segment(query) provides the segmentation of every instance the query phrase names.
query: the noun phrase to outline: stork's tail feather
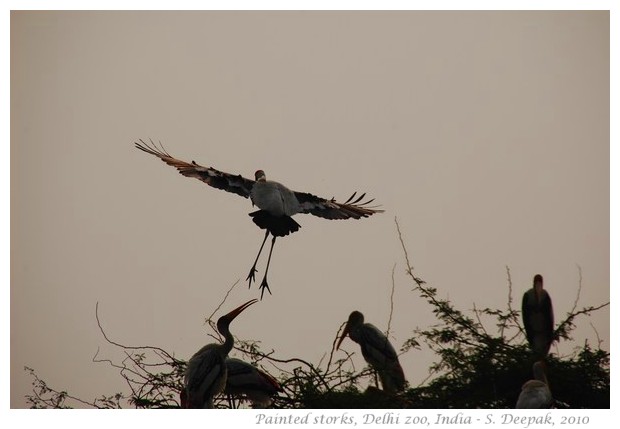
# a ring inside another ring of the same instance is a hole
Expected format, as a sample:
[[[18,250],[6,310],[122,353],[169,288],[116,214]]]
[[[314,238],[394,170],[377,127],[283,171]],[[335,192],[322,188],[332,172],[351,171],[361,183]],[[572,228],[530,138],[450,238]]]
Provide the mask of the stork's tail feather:
[[[407,383],[402,368],[398,362],[394,362],[393,364],[383,369],[378,371],[384,390],[392,393],[403,391],[405,388]]]
[[[267,229],[274,237],[282,237],[294,232],[298,231],[301,226],[290,216],[275,216],[264,210],[259,210],[248,214],[253,218],[253,222],[261,229]]]

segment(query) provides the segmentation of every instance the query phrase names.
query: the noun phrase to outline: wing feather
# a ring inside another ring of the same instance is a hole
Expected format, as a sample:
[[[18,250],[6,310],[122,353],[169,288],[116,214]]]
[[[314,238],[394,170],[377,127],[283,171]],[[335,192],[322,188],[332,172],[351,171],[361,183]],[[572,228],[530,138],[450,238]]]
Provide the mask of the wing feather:
[[[360,201],[365,197],[365,193],[356,198],[357,191],[347,199],[345,203],[339,203],[333,198],[329,200],[304,192],[293,192],[300,204],[300,213],[309,213],[316,216],[328,219],[358,219],[368,217],[376,213],[385,212],[376,206],[370,206],[374,199],[362,202]]]
[[[362,340],[360,343],[365,360],[371,364],[378,372],[381,379],[384,390],[389,391],[399,391],[403,389],[406,382],[403,370],[398,359],[396,351],[386,335],[373,325],[368,323],[363,325],[361,332]]]
[[[360,343],[364,357],[368,360],[380,366],[384,366],[389,362],[399,359],[393,346],[385,334],[372,324],[367,323],[363,325],[361,330],[362,340]]]
[[[544,292],[542,301],[543,313],[545,316],[545,327],[548,338],[553,338],[554,328],[554,318],[552,302],[551,298],[547,291],[542,291]]]
[[[248,390],[254,389],[261,390],[271,395],[284,390],[279,384],[271,375],[250,364],[235,358],[227,358],[225,362],[227,367],[228,373],[225,393],[231,392],[236,389],[239,390],[243,389]]]
[[[533,289],[530,289],[524,293],[522,301],[522,319],[526,334],[526,337],[529,343],[532,344],[534,336],[534,329],[531,324],[532,306],[533,305],[532,301],[536,299],[532,297],[534,294]]]
[[[256,181],[245,178],[240,175],[235,175],[223,172],[210,167],[204,167],[193,161],[191,163],[174,158],[162,146],[158,147],[152,140],[148,143],[141,139],[135,143],[136,148],[159,158],[167,164],[177,169],[181,175],[195,178],[215,188],[220,189],[248,198]],[[304,192],[293,192],[300,205],[300,213],[308,213],[327,219],[358,219],[370,216],[384,211],[370,205],[374,200],[361,201],[366,197],[365,192],[358,196],[356,191],[343,203],[339,203],[333,198],[329,200]]]
[[[212,404],[213,396],[222,391],[226,382],[227,369],[224,361],[216,350],[219,345],[213,344],[208,344],[195,353],[189,361],[186,370],[184,380],[189,408],[203,408],[205,404]]]
[[[150,144],[141,139],[135,143],[136,148],[159,158],[167,164],[176,168],[183,176],[195,178],[215,188],[220,189],[248,198],[255,182],[256,181],[245,178],[240,175],[235,175],[223,172],[210,167],[205,167],[200,165],[193,161],[190,163],[172,157],[162,146],[158,148],[151,140]]]

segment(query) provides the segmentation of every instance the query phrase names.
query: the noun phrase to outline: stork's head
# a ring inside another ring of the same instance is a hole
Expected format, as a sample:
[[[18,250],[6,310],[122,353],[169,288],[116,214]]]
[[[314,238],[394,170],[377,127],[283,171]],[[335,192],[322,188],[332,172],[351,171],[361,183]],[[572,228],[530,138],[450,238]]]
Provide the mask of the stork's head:
[[[251,305],[257,302],[257,299],[253,299],[238,307],[227,314],[219,318],[217,324],[217,328],[220,333],[224,335],[229,330],[229,326],[232,321],[242,312]]]
[[[534,277],[533,282],[533,287],[536,289],[542,289],[543,285],[543,279],[542,275],[538,274],[537,273]]]
[[[542,275],[538,274],[537,273],[534,277],[533,282],[533,288],[536,295],[537,299],[539,299],[543,289],[543,279]]]
[[[349,334],[351,330],[364,324],[364,317],[362,313],[358,311],[353,311],[350,315],[341,336],[338,342],[336,349],[339,349],[340,346],[345,337]]]
[[[255,180],[258,181],[266,181],[266,176],[264,171],[262,170],[257,170],[255,173]]]

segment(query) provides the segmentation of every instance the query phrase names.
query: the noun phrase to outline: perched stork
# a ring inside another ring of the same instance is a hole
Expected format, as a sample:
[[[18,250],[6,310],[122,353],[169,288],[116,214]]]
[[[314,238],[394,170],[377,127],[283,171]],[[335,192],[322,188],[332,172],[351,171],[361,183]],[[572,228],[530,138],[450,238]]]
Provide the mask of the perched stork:
[[[251,401],[254,408],[265,408],[271,405],[272,401],[272,397],[283,390],[277,381],[270,375],[254,366],[239,359],[233,358],[227,358],[225,361],[228,373],[224,393],[234,396],[244,396]]]
[[[554,402],[547,380],[545,373],[544,361],[538,361],[533,364],[533,369],[534,379],[528,380],[522,387],[522,389],[516,404],[516,408],[527,409],[532,409],[551,408]]]
[[[337,345],[338,350],[342,342],[347,335],[355,342],[359,344],[364,358],[378,373],[381,380],[384,392],[396,392],[404,390],[406,382],[403,370],[399,362],[398,357],[394,348],[386,336],[376,327],[369,323],[364,323],[364,317],[362,313],[358,311],[353,311],[350,315]]]
[[[263,170],[255,171],[255,180],[251,180],[238,175],[229,174],[209,167],[204,167],[194,162],[190,163],[176,159],[162,149],[141,140],[135,143],[137,148],[149,154],[156,156],[169,165],[175,167],[182,175],[198,179],[213,187],[227,191],[251,199],[253,205],[260,209],[249,214],[259,228],[266,230],[264,238],[252,267],[246,279],[250,285],[255,279],[256,265],[268,236],[272,235],[271,246],[263,279],[260,286],[261,300],[266,288],[271,295],[267,280],[267,275],[274,245],[277,237],[283,237],[291,233],[298,231],[301,226],[290,217],[298,213],[308,213],[327,219],[360,219],[383,211],[369,205],[373,199],[362,202],[366,194],[356,197],[356,192],[344,203],[338,203],[333,198],[329,200],[304,192],[293,191],[278,182],[267,180]]]
[[[254,299],[240,306],[218,319],[217,326],[218,331],[224,336],[225,340],[223,344],[209,344],[204,346],[190,358],[186,370],[184,379],[185,393],[180,396],[183,408],[213,408],[213,397],[225,389],[227,374],[227,367],[225,361],[234,344],[234,340],[229,328],[230,323],[243,311],[258,300]]]
[[[524,293],[522,303],[522,316],[528,342],[537,359],[544,359],[547,355],[554,338],[554,318],[551,298],[545,289],[543,289],[543,277],[539,274],[535,274],[533,281],[533,287]]]

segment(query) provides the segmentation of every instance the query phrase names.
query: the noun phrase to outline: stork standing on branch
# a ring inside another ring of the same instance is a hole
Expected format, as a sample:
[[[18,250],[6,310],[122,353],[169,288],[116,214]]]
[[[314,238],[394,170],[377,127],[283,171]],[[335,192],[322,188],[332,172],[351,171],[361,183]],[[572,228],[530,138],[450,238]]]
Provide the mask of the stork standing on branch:
[[[203,347],[190,358],[185,372],[184,383],[185,390],[181,397],[182,407],[187,408],[213,408],[213,397],[225,389],[227,377],[227,370],[226,359],[234,344],[234,339],[229,329],[230,323],[243,311],[258,300],[254,299],[240,306],[218,319],[217,324],[218,331],[224,336],[225,340],[222,344],[210,343]]]
[[[552,303],[550,296],[547,291],[543,289],[543,277],[539,274],[535,274],[533,281],[533,287],[524,293],[522,303],[522,316],[528,342],[534,354],[536,359],[544,359],[547,355],[554,338],[554,319]]]
[[[338,350],[342,342],[347,335],[355,342],[359,344],[364,358],[371,367],[378,372],[384,391],[393,393],[404,390],[406,382],[403,370],[399,362],[397,353],[387,337],[375,326],[369,323],[364,323],[364,317],[362,313],[358,311],[353,311],[350,315],[336,347]]]
[[[291,216],[300,213],[308,213],[327,219],[357,219],[364,218],[383,211],[369,205],[374,199],[363,201],[365,194],[356,197],[356,192],[344,203],[338,203],[333,198],[329,200],[304,192],[293,191],[278,182],[267,180],[263,170],[256,171],[254,180],[216,170],[210,167],[204,167],[193,161],[190,163],[173,158],[163,147],[157,147],[151,140],[150,144],[141,140],[134,145],[139,149],[157,157],[167,164],[176,168],[182,175],[198,179],[213,187],[227,191],[251,199],[253,205],[260,209],[249,214],[256,225],[260,228],[265,230],[265,236],[253,265],[246,279],[250,285],[255,279],[256,265],[268,236],[272,235],[271,246],[263,279],[260,286],[262,299],[265,289],[271,294],[267,280],[267,275],[274,245],[277,237],[282,237],[299,230],[300,226]]]

